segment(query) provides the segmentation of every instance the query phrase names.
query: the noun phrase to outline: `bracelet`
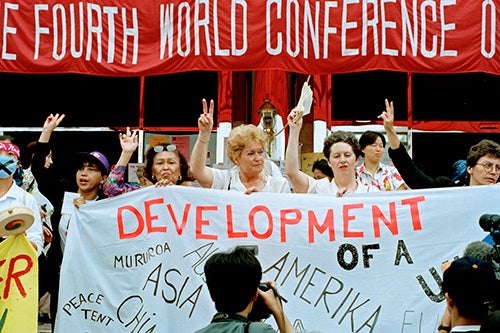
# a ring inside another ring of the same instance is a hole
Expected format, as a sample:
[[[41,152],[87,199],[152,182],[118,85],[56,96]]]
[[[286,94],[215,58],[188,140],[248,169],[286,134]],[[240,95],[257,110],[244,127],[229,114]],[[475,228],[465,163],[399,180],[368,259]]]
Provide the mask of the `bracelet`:
[[[204,144],[208,144],[209,143],[208,139],[207,141],[204,141],[199,138],[197,140],[202,143]]]
[[[451,327],[449,326],[445,326],[442,324],[440,324],[438,328],[437,327],[438,331],[439,331],[443,330],[449,332],[451,331]]]

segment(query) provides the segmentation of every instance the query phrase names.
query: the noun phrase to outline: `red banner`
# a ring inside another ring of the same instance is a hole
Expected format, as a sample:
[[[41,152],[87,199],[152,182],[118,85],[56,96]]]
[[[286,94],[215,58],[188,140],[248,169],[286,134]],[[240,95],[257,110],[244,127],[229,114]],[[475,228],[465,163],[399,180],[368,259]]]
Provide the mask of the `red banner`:
[[[306,74],[329,74],[381,69],[397,71],[442,73],[479,71],[500,74],[500,42],[497,46],[500,12],[496,0],[465,1],[455,0],[354,0],[334,1],[316,0],[189,0],[183,1],[135,0],[53,1],[14,0],[0,2],[0,48],[0,72],[57,73],[68,72],[120,76],[153,75],[198,70],[236,71],[266,69],[278,69]]]

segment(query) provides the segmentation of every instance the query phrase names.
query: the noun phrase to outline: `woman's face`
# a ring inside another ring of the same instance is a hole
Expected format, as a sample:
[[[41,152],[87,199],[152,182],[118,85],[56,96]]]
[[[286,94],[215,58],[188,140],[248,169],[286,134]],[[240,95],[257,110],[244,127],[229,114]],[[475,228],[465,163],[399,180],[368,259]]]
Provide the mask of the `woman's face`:
[[[86,193],[94,191],[99,188],[99,185],[105,181],[106,176],[101,173],[99,166],[94,163],[84,162],[76,172],[76,180],[80,193]]]
[[[259,141],[254,141],[247,144],[241,152],[235,159],[235,163],[239,168],[242,173],[246,175],[251,175],[260,174],[264,167],[265,155],[264,157],[265,151]]]
[[[472,167],[467,167],[467,172],[469,172],[470,178],[469,186],[482,185],[487,185],[494,184],[497,182],[500,175],[500,159],[486,155],[481,157],[478,161],[476,165]]]
[[[53,163],[52,156],[52,152],[48,152],[50,153],[46,156],[45,160],[45,164],[44,167],[48,169]]]
[[[342,176],[350,176],[354,177],[355,173],[357,159],[355,154],[352,148],[348,143],[342,142],[338,142],[331,145],[330,151],[329,162],[332,168],[335,178]]]
[[[381,138],[379,137],[378,136],[374,143],[371,144],[366,146],[362,151],[363,151],[365,160],[367,160],[373,163],[379,163],[382,159],[385,147],[384,146]]]
[[[167,179],[174,183],[175,183],[180,179],[181,173],[180,165],[180,161],[179,157],[176,152],[172,151],[161,151],[155,155],[153,159],[152,174],[153,179],[157,181]]]
[[[316,169],[313,170],[314,178],[318,180],[323,178],[328,177],[328,176],[321,171],[322,170],[316,168]]]

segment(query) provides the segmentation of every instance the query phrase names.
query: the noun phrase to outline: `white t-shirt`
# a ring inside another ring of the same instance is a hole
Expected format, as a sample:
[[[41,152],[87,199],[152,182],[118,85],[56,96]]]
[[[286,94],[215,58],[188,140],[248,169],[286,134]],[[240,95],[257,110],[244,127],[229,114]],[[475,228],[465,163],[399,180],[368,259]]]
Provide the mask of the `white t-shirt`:
[[[239,168],[236,167],[229,170],[224,170],[212,168],[213,180],[211,188],[216,189],[232,190],[236,191],[245,192],[246,188],[241,181],[239,174]],[[291,193],[289,184],[287,179],[283,177],[277,177],[265,175],[266,182],[262,192],[283,193]]]
[[[60,244],[61,248],[61,252],[64,253],[65,245],[68,236],[68,232],[72,216],[73,216],[72,212],[73,211],[68,208],[63,207],[63,210],[61,214],[59,225]],[[74,198],[74,194],[77,194],[72,192],[72,196],[65,197],[65,199],[63,200],[69,200],[72,202],[66,203],[67,205],[72,206],[73,206],[72,198],[73,199]],[[86,203],[92,202],[97,200],[97,198],[93,200],[86,200]],[[63,206],[66,205],[63,201]]]
[[[38,256],[42,253],[43,243],[43,231],[41,218],[38,204],[34,196],[15,184],[14,180],[12,180],[12,185],[6,194],[0,197],[0,211],[2,211],[14,207],[23,206],[32,210],[34,217],[34,222],[26,231],[27,239],[37,245]]]
[[[315,179],[312,177],[308,176],[309,181],[308,192],[306,193],[313,194],[332,194],[336,195],[339,189],[333,178],[330,183],[327,177],[320,179]],[[356,180],[358,186],[355,192],[356,193],[380,192],[380,190],[374,186],[370,186],[363,184],[358,180]]]

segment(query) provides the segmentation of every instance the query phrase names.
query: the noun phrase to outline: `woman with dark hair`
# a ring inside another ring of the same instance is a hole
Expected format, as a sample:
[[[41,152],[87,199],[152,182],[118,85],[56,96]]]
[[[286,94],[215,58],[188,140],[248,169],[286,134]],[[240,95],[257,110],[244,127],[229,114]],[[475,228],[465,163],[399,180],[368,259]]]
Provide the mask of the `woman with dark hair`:
[[[157,186],[179,185],[186,186],[194,186],[192,177],[189,170],[189,166],[186,158],[178,150],[176,145],[165,142],[149,148],[146,154],[146,162],[144,175],[151,184]],[[103,186],[103,192],[110,197],[142,188],[144,186],[138,185],[133,185],[125,182],[125,172],[127,165],[138,146],[138,139],[136,130],[132,132],[128,127],[126,133],[120,133],[119,136],[122,152],[118,161],[112,168],[107,179]]]
[[[357,175],[362,183],[375,186],[381,191],[404,190],[409,189],[402,177],[394,166],[395,165],[380,163],[385,150],[386,141],[383,134],[375,131],[368,130],[363,133],[359,139],[359,143],[361,147],[361,154],[364,159],[363,163],[357,167]]]
[[[79,194],[71,200],[76,208],[88,202],[104,199],[105,197],[101,190],[101,186],[107,176],[109,169],[108,159],[101,153],[97,151],[76,153],[73,157],[74,171],[74,179],[66,179],[61,174],[51,167],[47,168],[47,156],[51,155],[51,148],[50,141],[53,132],[64,118],[64,114],[50,114],[45,121],[39,138],[34,148],[31,169],[40,190],[54,206],[54,211],[50,219],[54,229],[60,231],[53,233],[52,243],[47,252],[47,259],[48,271],[46,277],[49,281],[51,327],[55,329],[55,321],[58,308],[59,278],[60,270],[67,233],[72,214],[62,211],[63,204],[66,192],[73,192]]]
[[[184,155],[180,153],[175,144],[164,142],[149,148],[145,155],[146,161],[144,175],[148,180],[154,184],[165,185],[176,185],[193,186],[193,179],[190,173],[188,162]]]
[[[456,186],[466,186],[487,185],[496,184],[500,177],[500,144],[492,140],[484,139],[470,147],[466,160],[466,174],[462,176],[462,172],[458,172],[456,177],[451,178],[446,176],[441,176],[434,178],[429,176],[416,166],[406,149],[401,143],[394,128],[394,104],[385,99],[386,110],[377,117],[383,120],[389,144],[389,155],[395,166],[401,174],[406,183],[412,189],[432,188]],[[458,169],[463,169],[463,166],[459,166]]]
[[[315,179],[320,179],[326,177],[331,181],[334,177],[333,172],[331,168],[326,159],[318,159],[313,163],[312,167],[312,171]]]
[[[293,109],[288,116],[288,123],[290,128],[287,148],[285,158],[285,164],[286,172],[291,182],[296,193],[336,194],[337,196],[341,196],[347,193],[355,193],[378,192],[380,191],[374,186],[361,183],[356,176],[356,167],[361,151],[359,143],[353,133],[344,131],[337,131],[332,133],[324,140],[323,153],[333,171],[334,177],[331,181],[327,178],[317,180],[303,172],[299,169],[298,148],[299,137],[303,119],[298,116],[298,109]]]

